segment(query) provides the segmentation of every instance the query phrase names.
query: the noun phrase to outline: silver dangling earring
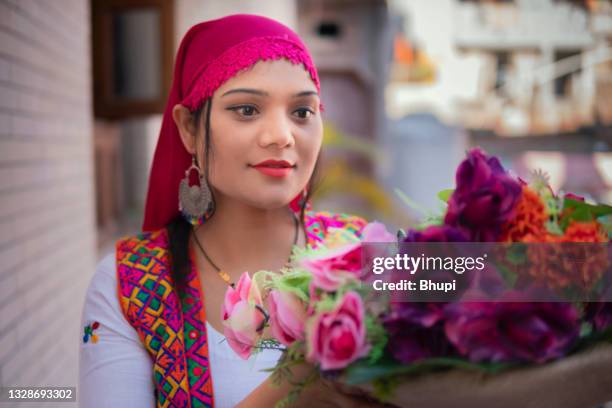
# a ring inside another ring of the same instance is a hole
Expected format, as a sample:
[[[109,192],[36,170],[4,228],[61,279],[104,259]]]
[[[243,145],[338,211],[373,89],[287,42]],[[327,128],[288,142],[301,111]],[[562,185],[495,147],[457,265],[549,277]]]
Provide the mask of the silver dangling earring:
[[[195,155],[192,155],[192,165],[185,171],[185,176],[181,181],[179,187],[179,209],[183,217],[194,226],[202,225],[210,216],[213,204],[212,195],[209,187],[202,172],[196,163]],[[199,185],[189,185],[191,170],[196,170],[198,173]]]

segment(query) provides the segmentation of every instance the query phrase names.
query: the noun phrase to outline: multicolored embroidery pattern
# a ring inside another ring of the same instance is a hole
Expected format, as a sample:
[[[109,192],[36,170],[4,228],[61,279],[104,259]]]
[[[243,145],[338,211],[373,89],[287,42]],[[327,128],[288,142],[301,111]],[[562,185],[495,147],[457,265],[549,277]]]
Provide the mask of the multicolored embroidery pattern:
[[[117,267],[120,303],[128,321],[134,326],[154,362],[153,366],[158,408],[175,407],[214,407],[213,380],[210,374],[206,325],[206,315],[203,305],[204,299],[196,267],[193,260],[184,296],[179,300],[168,266],[168,239],[166,229],[124,238],[117,242]],[[367,221],[362,218],[341,213],[316,212],[310,210],[305,213],[306,231],[309,246],[316,247],[324,238],[328,227],[344,228],[359,236]],[[192,251],[189,256],[194,260]]]
[[[95,321],[91,324],[89,324],[84,327],[84,331],[83,342],[86,343],[91,339],[91,343],[95,343],[94,344],[98,342],[98,335],[94,334],[94,330],[96,330],[99,326],[99,322]]]
[[[213,380],[210,374],[206,323],[206,315],[204,305],[204,298],[201,292],[201,288],[197,270],[192,260],[190,272],[187,278],[188,282],[182,301],[186,338],[187,371],[188,380],[191,392],[191,407],[206,407],[213,406]],[[193,260],[193,252],[190,250],[190,259]]]
[[[189,387],[185,373],[187,364],[185,353],[182,314],[179,310],[179,301],[168,268],[167,234],[165,228],[154,232],[144,233],[117,241],[117,267],[120,303],[128,321],[134,326],[147,350],[154,361],[153,374],[157,398],[157,407],[188,407]]]
[[[367,223],[367,221],[361,217],[344,213],[334,213],[326,211],[313,211],[305,213],[305,224],[306,230],[309,240],[309,245],[315,248],[324,240],[328,227],[342,228],[354,234],[360,238],[361,232]]]

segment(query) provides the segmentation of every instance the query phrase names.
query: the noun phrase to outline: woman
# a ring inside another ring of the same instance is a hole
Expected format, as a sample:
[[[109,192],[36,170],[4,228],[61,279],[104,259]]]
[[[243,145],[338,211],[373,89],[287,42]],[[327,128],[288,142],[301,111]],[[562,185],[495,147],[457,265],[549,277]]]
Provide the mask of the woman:
[[[309,52],[294,32],[274,20],[252,15],[235,15],[195,25],[184,37],[177,53],[173,82],[152,167],[142,234],[117,241],[117,253],[108,255],[99,265],[88,290],[83,315],[84,336],[81,350],[80,397],[82,407],[219,406],[270,406],[287,395],[292,386],[287,382],[277,388],[262,369],[274,366],[281,352],[268,349],[246,361],[237,357],[224,340],[221,310],[224,294],[244,270],[279,269],[287,262],[292,247],[316,246],[324,237],[329,225],[359,234],[366,221],[356,216],[312,211],[308,200],[322,141],[322,128],[319,80]],[[364,401],[342,394],[321,381],[302,395],[302,402],[357,406]],[[308,375],[310,366],[296,368],[296,378]]]

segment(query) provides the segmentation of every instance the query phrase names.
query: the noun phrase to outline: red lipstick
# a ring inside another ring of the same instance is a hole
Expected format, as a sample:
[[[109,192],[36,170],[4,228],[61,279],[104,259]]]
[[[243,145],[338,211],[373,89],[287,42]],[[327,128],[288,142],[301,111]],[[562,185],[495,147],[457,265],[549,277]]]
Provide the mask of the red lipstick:
[[[266,160],[252,166],[263,174],[272,177],[277,177],[279,178],[287,176],[295,166],[287,161],[283,160]]]

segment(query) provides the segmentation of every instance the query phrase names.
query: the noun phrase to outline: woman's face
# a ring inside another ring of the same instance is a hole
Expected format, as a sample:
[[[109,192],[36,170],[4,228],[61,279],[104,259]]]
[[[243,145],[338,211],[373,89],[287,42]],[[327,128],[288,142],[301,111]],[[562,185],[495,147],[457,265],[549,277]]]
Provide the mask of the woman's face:
[[[316,88],[309,75],[302,65],[294,65],[285,59],[269,61],[259,61],[249,69],[234,76],[217,89],[213,96],[210,120],[210,136],[211,146],[209,182],[221,200],[228,198],[236,199],[256,207],[270,209],[286,205],[303,190],[311,176],[321,146],[323,130],[319,107],[320,100]],[[204,163],[204,130],[202,125],[198,139],[198,163]],[[274,168],[278,163],[266,166],[260,164],[268,160],[285,162],[285,168]]]

